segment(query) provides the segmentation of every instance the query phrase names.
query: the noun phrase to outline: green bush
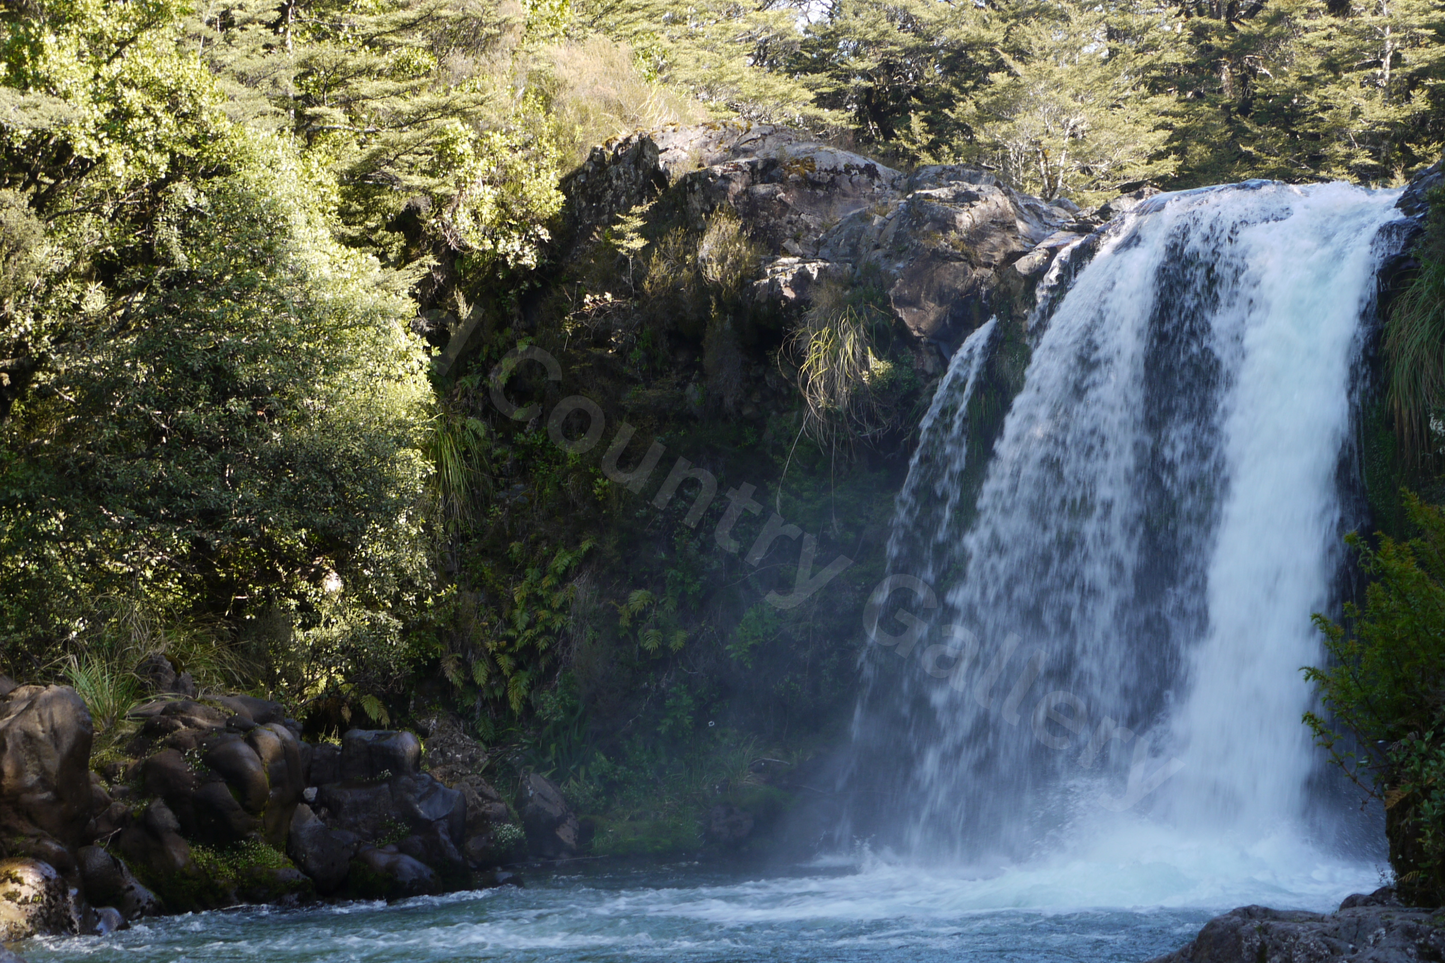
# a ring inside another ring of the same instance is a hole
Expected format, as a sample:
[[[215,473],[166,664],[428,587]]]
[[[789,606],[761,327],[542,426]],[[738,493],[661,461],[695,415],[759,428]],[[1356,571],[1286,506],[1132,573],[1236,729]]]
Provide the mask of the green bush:
[[[1325,635],[1329,666],[1305,668],[1305,677],[1316,685],[1331,715],[1309,712],[1303,717],[1318,742],[1358,785],[1385,804],[1391,859],[1401,897],[1414,904],[1435,906],[1445,902],[1445,513],[1405,491],[1405,512],[1419,536],[1404,542],[1381,535],[1376,549],[1354,534],[1347,540],[1359,553],[1362,570],[1371,578],[1363,606],[1346,604],[1343,626],[1317,613],[1315,621]]]

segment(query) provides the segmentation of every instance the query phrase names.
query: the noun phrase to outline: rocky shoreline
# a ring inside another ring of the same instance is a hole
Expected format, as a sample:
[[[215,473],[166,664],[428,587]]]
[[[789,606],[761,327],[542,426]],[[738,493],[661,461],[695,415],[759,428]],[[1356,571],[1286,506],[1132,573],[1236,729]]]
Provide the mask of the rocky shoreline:
[[[478,773],[486,753],[448,720],[436,722],[424,739],[411,731],[351,729],[337,743],[303,740],[300,726],[276,703],[248,696],[197,695],[187,679],[173,677],[129,716],[140,728],[114,758],[92,759],[93,722],[83,700],[68,686],[22,686],[0,680],[0,945],[44,934],[106,934],[142,917],[254,903],[301,904],[323,899],[392,899],[517,882],[503,867],[528,859],[559,859],[577,853],[580,826],[556,784],[536,773],[525,774],[511,804]]]
[[[1327,914],[1276,910],[1260,906],[1245,906],[1211,920],[1191,943],[1171,954],[1157,958],[1149,963],[1324,963],[1328,961],[1350,961],[1354,963],[1405,963],[1409,961],[1445,959],[1445,910],[1404,907],[1396,900],[1393,888],[1387,887],[1368,895],[1358,894],[1346,898],[1336,912]]]

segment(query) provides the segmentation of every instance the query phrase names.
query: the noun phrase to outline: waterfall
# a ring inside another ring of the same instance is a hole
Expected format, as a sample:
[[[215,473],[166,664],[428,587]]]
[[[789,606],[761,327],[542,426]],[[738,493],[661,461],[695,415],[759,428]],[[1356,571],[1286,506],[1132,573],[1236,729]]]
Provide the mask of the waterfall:
[[[1334,184],[1303,187],[1251,182],[1157,197],[1096,233],[1075,266],[1023,324],[991,321],[965,341],[936,392],[898,505],[889,550],[890,580],[874,595],[864,693],[855,716],[851,834],[869,836],[917,858],[977,861],[1028,859],[1091,826],[1118,819],[1206,839],[1320,833],[1310,786],[1321,782],[1319,756],[1300,720],[1313,698],[1299,671],[1323,657],[1311,613],[1337,609],[1343,534],[1360,524],[1354,434],[1377,266],[1390,249],[1396,194]],[[1028,361],[1011,401],[999,358],[1012,344]]]

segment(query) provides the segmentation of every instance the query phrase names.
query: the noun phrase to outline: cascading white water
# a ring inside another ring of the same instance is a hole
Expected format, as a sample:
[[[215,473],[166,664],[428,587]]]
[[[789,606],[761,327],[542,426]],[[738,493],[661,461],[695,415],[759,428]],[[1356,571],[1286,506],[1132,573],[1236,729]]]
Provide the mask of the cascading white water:
[[[1319,763],[1300,718],[1312,701],[1299,670],[1322,656],[1310,614],[1331,608],[1342,563],[1341,536],[1360,521],[1345,510],[1354,379],[1361,365],[1365,326],[1396,195],[1339,184],[1304,187],[1255,183],[1157,197],[1093,239],[1093,258],[1015,337],[1033,348],[1022,384],[988,451],[971,414],[982,411],[989,354],[1006,336],[992,321],[966,341],[938,390],[897,508],[889,568],[929,586],[892,594],[889,604],[925,616],[922,638],[892,635],[870,650],[867,690],[856,715],[854,788],[875,805],[855,822],[921,858],[1026,858],[1127,812],[1136,825],[1208,839],[1308,835],[1308,787]]]

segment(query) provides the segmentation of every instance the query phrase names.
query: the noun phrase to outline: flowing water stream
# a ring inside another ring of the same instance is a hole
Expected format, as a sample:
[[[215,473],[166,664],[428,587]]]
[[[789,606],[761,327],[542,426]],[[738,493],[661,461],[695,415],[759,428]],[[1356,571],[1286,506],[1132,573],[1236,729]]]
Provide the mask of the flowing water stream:
[[[457,961],[462,960],[1142,960],[1178,948],[1213,913],[1248,902],[1321,909],[1380,883],[1379,830],[1323,768],[1300,720],[1312,699],[1299,671],[1322,653],[1310,613],[1336,609],[1345,588],[1341,535],[1364,521],[1356,439],[1377,265],[1391,250],[1394,194],[1337,185],[1248,184],[1158,197],[1064,255],[1027,330],[985,324],[958,351],[929,411],[896,517],[889,566],[897,577],[867,659],[851,766],[840,788],[852,801],[834,845],[840,860],[761,878],[723,875],[696,865],[538,877],[527,888],[297,911],[250,909],[154,921],[108,939],[40,942],[24,948],[31,960]],[[1008,365],[1022,358],[1022,378],[1009,390]],[[896,614],[917,614],[911,636]]]

